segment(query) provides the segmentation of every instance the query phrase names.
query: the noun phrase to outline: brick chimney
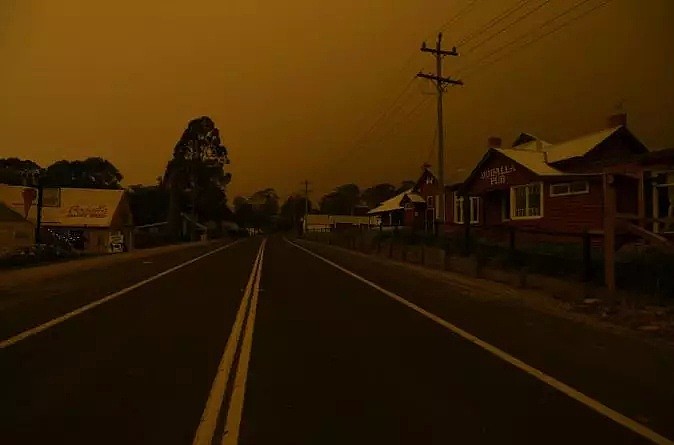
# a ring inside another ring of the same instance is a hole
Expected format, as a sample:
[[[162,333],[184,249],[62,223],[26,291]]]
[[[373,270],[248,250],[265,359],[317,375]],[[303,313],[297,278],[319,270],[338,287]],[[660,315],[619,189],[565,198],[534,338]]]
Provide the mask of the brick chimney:
[[[607,127],[610,128],[621,126],[626,126],[627,124],[627,114],[625,113],[620,113],[618,114],[614,114],[608,117],[607,122]]]
[[[502,146],[502,139],[499,137],[495,137],[493,136],[488,138],[488,148],[501,148]]]

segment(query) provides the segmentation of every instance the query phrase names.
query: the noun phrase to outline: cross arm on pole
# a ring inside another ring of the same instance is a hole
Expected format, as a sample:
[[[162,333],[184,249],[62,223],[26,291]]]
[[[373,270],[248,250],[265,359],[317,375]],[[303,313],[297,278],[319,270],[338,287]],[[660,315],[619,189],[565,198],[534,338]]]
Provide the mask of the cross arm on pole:
[[[460,80],[455,80],[448,77],[444,77],[425,73],[420,72],[415,76],[432,80],[444,84],[463,85],[463,82]]]

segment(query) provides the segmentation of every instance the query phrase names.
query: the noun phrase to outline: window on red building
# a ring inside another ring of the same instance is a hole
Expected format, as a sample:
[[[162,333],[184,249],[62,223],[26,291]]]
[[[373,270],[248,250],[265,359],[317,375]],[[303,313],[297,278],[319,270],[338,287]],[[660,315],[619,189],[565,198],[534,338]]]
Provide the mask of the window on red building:
[[[589,193],[589,185],[588,181],[573,181],[575,182],[566,183],[550,184],[550,196],[560,196],[582,194]]]
[[[511,188],[511,218],[515,219],[522,218],[537,218],[543,216],[543,210],[542,206],[543,200],[542,192],[543,188],[541,183],[535,183],[521,186],[515,186]]]
[[[454,210],[454,223],[459,224],[464,224],[464,197],[459,195],[458,193],[454,192],[453,196]],[[470,224],[480,224],[480,213],[481,203],[480,197],[473,196],[469,197],[470,201]]]

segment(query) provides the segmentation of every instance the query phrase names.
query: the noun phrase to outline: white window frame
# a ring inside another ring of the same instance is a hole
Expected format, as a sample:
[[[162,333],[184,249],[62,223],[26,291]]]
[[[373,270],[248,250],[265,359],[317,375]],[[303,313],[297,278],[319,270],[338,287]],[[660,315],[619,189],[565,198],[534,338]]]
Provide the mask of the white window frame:
[[[453,222],[456,224],[465,224],[464,213],[464,196],[458,194],[457,192],[453,192]],[[469,196],[470,208],[469,209],[470,224],[480,224],[481,199],[479,196]]]
[[[530,220],[539,219],[544,216],[544,184],[541,182],[532,183],[515,186],[510,186],[510,216],[511,220]],[[526,200],[525,211],[529,210],[529,203],[528,205],[529,195],[528,188],[534,186],[539,186],[539,190],[540,210],[539,215],[516,216],[516,189],[525,188],[526,192],[525,193]]]
[[[464,214],[464,197],[460,195],[456,192],[453,192],[453,220],[455,224],[464,224],[463,212]]]
[[[470,204],[470,224],[480,224],[480,219],[481,201],[479,196],[469,196]]]
[[[588,194],[590,190],[590,186],[589,181],[574,181],[570,182],[550,184],[549,194],[551,197],[566,196],[579,195],[584,194]],[[580,191],[571,191],[571,185],[574,183],[583,183],[585,186],[584,190]],[[554,187],[561,187],[566,185],[567,191],[563,192],[553,192]]]

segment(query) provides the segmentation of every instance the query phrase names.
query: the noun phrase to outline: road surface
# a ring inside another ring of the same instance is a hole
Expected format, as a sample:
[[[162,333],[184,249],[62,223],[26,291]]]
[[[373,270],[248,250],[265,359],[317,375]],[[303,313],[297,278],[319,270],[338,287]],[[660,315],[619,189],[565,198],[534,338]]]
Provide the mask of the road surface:
[[[545,356],[557,338],[543,338],[546,327],[508,325],[506,310],[472,310],[474,303],[450,295],[440,301],[424,290],[426,283],[411,276],[383,276],[382,269],[367,271],[359,264],[335,264],[277,236],[266,239],[258,237],[227,245],[121,263],[108,270],[90,270],[77,281],[72,275],[42,286],[47,290],[60,289],[49,297],[27,289],[24,302],[19,293],[0,300],[0,443],[5,444],[409,444],[451,443],[614,444],[669,443],[674,436],[674,401],[668,388],[656,392],[646,381],[661,381],[662,375],[646,375],[638,382],[616,369],[601,375],[579,345],[577,355]]]

